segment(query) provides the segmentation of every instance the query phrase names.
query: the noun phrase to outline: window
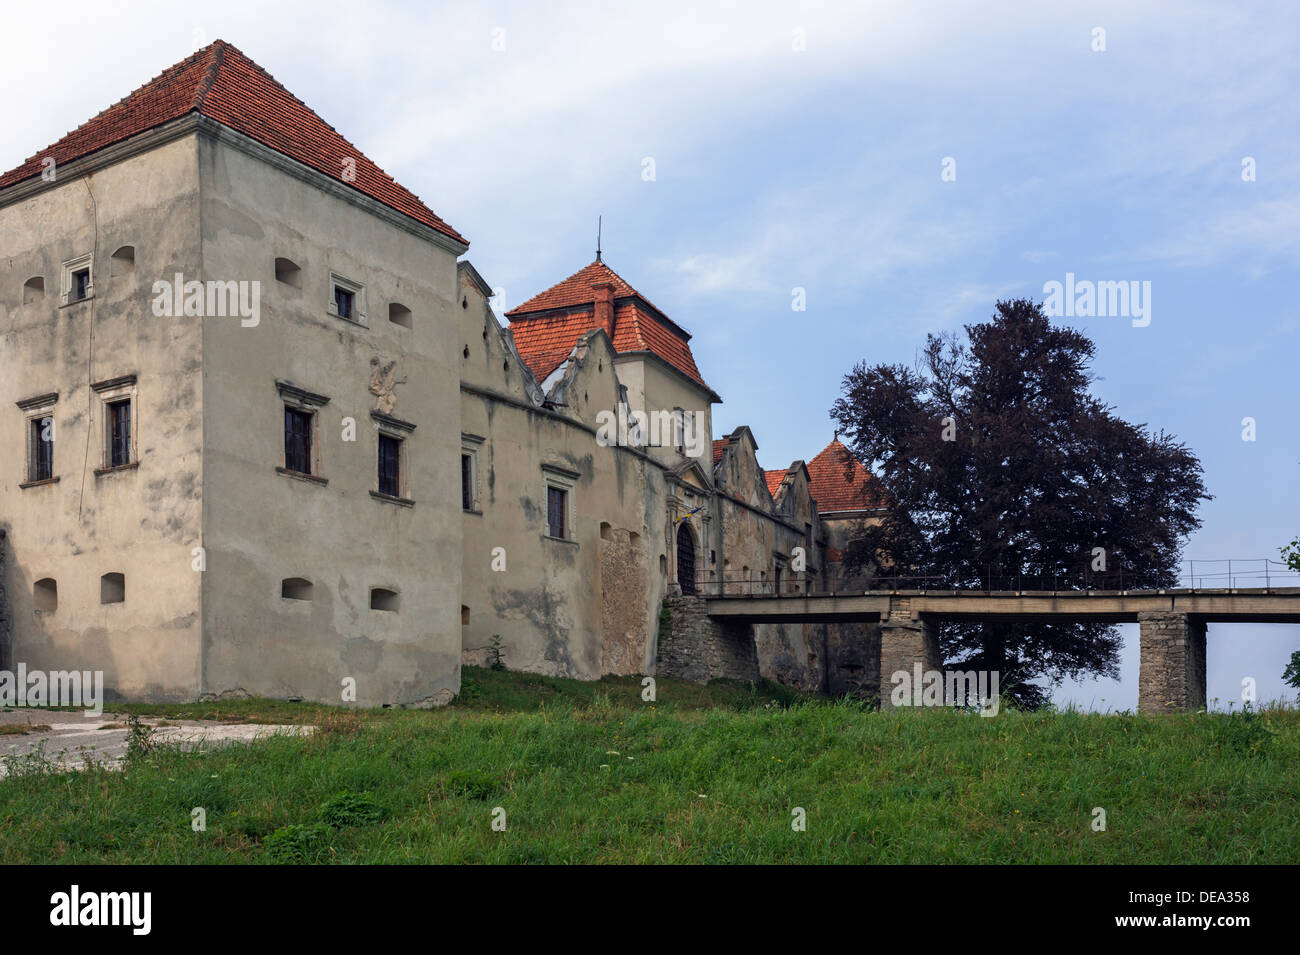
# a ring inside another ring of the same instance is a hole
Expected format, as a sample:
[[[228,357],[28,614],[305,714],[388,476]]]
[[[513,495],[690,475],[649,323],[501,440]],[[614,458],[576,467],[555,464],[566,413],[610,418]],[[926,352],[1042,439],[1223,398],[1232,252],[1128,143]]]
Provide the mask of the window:
[[[484,441],[482,437],[470,434],[462,434],[461,459],[462,510],[478,513],[480,507],[478,473],[479,451]]]
[[[389,310],[389,318],[390,322],[409,329],[413,327],[412,313],[410,309],[399,303],[390,303]]]
[[[287,578],[282,580],[281,587],[281,598],[285,599],[311,601],[313,597],[313,585],[309,580],[302,578]]]
[[[124,575],[120,573],[108,573],[101,576],[101,604],[121,603],[125,601],[125,584]]]
[[[91,384],[92,390],[99,395],[103,403],[103,430],[104,437],[102,467],[95,470],[96,476],[134,464],[137,445],[134,423],[133,407],[136,396],[136,376],[132,374]]]
[[[353,316],[355,296],[353,292],[336,286],[334,292],[334,298],[336,313],[339,317],[352,320]]]
[[[546,527],[545,536],[556,539],[575,540],[573,528],[573,493],[579,474],[560,468],[544,466],[543,471],[546,489]]]
[[[29,418],[29,467],[28,480],[32,482],[53,479],[54,418],[50,416]]]
[[[548,486],[547,491],[548,495],[547,504],[548,536],[556,538],[567,538],[566,529],[567,493],[565,489],[553,486]]]
[[[301,274],[301,269],[293,262],[287,258],[277,257],[274,264],[275,272],[275,277],[277,281],[298,289],[302,289]]]
[[[57,582],[51,578],[43,578],[35,582],[33,594],[34,608],[37,612],[46,613],[54,612],[57,608],[58,601],[57,588]]]
[[[28,279],[24,284],[23,293],[23,303],[24,305],[42,301],[45,296],[45,285],[43,276],[36,276]]]
[[[77,258],[64,262],[62,269],[62,305],[69,305],[86,300],[93,295],[92,257],[89,253]]]
[[[394,591],[382,588],[373,588],[371,592],[371,610],[394,612],[399,611],[399,595]]]
[[[378,441],[378,489],[380,493],[396,497],[401,496],[400,471],[400,463],[402,439],[380,433]]]
[[[330,272],[330,295],[328,303],[328,311],[332,314],[348,321],[363,325],[366,324],[365,294],[364,287],[335,273]]]
[[[291,476],[305,477],[316,483],[323,484],[327,482],[319,476],[319,465],[318,448],[315,436],[318,409],[328,404],[329,398],[306,390],[283,380],[275,381],[283,403],[284,461],[280,470]]]
[[[113,253],[110,259],[110,276],[123,276],[133,273],[135,266],[135,250],[133,246],[123,246]]]
[[[129,399],[108,403],[108,429],[109,449],[107,467],[123,467],[131,462],[131,403]]]
[[[312,474],[312,453],[313,423],[314,415],[310,412],[286,406],[284,412],[285,466],[287,470],[303,474]]]

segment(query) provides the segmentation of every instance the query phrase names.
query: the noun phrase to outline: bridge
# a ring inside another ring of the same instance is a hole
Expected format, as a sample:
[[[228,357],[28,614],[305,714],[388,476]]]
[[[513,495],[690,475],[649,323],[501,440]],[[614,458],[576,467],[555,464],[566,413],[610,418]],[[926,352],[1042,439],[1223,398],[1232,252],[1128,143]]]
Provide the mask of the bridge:
[[[795,594],[718,593],[685,598],[709,624],[695,622],[692,638],[718,643],[703,654],[726,665],[737,641],[753,641],[752,625],[770,623],[834,623],[863,622],[880,625],[880,698],[882,707],[889,707],[894,674],[901,671],[911,674],[918,663],[923,672],[943,670],[935,624],[951,620],[1048,621],[1078,621],[1139,624],[1140,641],[1139,712],[1156,712],[1203,709],[1206,704],[1206,625],[1219,622],[1300,623],[1300,586],[1251,588],[1185,588],[1166,590],[876,590]]]

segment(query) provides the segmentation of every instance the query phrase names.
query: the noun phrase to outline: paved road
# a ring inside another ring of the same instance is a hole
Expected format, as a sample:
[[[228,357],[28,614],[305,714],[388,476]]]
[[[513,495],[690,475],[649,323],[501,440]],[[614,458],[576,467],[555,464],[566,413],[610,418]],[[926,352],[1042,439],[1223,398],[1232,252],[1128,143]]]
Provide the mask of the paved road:
[[[107,712],[98,717],[87,718],[80,711],[54,711],[37,709],[13,708],[0,711],[0,731],[15,726],[31,726],[22,734],[0,733],[0,778],[8,774],[10,761],[39,748],[43,742],[45,755],[67,770],[82,769],[87,759],[103,763],[110,769],[119,768],[126,751],[128,734],[124,715]],[[152,739],[160,742],[195,748],[234,743],[243,743],[277,733],[305,736],[314,729],[309,726],[256,724],[146,718],[142,721],[156,728]]]

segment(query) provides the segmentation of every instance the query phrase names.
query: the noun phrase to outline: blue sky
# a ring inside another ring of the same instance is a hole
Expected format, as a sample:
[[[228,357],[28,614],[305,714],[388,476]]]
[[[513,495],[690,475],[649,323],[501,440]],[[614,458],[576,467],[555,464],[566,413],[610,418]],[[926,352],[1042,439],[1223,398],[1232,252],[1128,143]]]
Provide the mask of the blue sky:
[[[767,468],[814,456],[832,437],[827,411],[855,361],[912,363],[925,334],[987,318],[998,296],[1042,297],[1045,281],[1149,280],[1153,292],[1149,327],[1116,317],[1073,319],[1098,344],[1096,391],[1126,418],[1175,433],[1200,455],[1212,494],[1186,558],[1263,558],[1300,532],[1300,443],[1294,374],[1300,350],[1300,110],[1300,13],[1289,3],[952,3],[536,4],[230,3],[122,3],[14,9],[0,71],[8,121],[0,126],[0,167],[10,168],[195,49],[219,37],[236,44],[471,240],[470,260],[513,306],[592,260],[597,214],[605,217],[605,261],[689,331],[701,373],[726,401],[715,409],[715,432],[751,425]],[[1264,699],[1283,695],[1280,671],[1300,640],[1300,627],[1211,625],[1209,696],[1237,700],[1242,677],[1253,676]],[[1127,627],[1122,679],[1061,688],[1057,700],[1121,709],[1136,704],[1136,627]],[[806,288],[807,312],[791,311],[793,288]],[[1242,418],[1256,419],[1257,440],[1242,441]],[[955,160],[956,180],[940,179],[944,157]],[[1255,181],[1242,181],[1243,158],[1254,159]],[[1095,28],[1105,29],[1105,51],[1094,51]],[[654,159],[655,180],[643,179],[645,158]]]

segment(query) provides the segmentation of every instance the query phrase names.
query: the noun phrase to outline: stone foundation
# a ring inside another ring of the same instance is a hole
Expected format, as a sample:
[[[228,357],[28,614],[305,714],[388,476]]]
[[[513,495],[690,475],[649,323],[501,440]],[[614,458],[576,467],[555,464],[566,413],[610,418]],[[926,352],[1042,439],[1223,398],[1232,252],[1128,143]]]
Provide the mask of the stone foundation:
[[[1206,622],[1192,618],[1185,612],[1139,612],[1140,641],[1139,712],[1154,713],[1204,709],[1206,705]]]
[[[892,678],[894,673],[904,671],[912,677],[915,663],[920,663],[922,672],[941,671],[943,662],[940,656],[936,629],[932,624],[922,619],[913,619],[906,599],[892,602],[890,616],[880,622],[879,698],[881,709],[892,709],[891,694],[895,684]]]
[[[700,683],[722,678],[751,682],[759,680],[758,656],[752,625],[715,621],[706,615],[704,598],[677,595],[665,598],[663,605],[672,618],[661,635],[658,650],[658,674]]]

